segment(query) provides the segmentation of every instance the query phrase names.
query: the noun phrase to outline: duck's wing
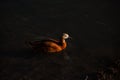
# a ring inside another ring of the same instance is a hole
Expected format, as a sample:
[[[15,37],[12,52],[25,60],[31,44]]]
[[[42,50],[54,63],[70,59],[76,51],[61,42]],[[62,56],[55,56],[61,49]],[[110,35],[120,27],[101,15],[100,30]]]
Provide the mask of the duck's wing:
[[[57,44],[59,44],[59,41],[58,40],[50,39],[44,39],[42,40],[37,40],[29,42],[29,44],[32,44],[30,45],[35,46],[43,44],[47,42],[51,42]]]
[[[55,43],[59,43],[59,40],[51,39],[51,38],[47,41],[50,41]]]

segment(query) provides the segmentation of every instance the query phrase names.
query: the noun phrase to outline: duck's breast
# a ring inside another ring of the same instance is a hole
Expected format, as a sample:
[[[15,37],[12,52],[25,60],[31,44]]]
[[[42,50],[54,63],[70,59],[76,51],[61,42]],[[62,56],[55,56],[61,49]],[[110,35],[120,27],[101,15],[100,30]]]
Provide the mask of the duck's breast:
[[[49,53],[50,52],[58,52],[62,50],[62,47],[60,45],[53,42],[45,42],[46,47]]]

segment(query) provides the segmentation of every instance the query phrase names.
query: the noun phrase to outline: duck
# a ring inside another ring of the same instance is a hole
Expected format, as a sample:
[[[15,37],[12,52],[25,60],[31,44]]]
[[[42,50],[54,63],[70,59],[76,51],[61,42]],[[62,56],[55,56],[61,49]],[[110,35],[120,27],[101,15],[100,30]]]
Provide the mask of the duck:
[[[48,53],[55,53],[60,52],[66,49],[67,45],[66,39],[71,38],[67,33],[63,33],[59,40],[53,39],[51,38],[45,39],[34,41],[30,41],[29,44],[33,50],[38,51],[40,51]]]

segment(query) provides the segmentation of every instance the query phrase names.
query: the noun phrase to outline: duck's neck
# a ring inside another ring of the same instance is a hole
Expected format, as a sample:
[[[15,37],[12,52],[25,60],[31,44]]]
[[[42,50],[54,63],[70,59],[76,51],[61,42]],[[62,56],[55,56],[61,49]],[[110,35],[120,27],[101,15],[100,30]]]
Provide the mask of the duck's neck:
[[[62,50],[63,49],[65,49],[67,45],[67,44],[64,38],[61,38],[60,41]]]

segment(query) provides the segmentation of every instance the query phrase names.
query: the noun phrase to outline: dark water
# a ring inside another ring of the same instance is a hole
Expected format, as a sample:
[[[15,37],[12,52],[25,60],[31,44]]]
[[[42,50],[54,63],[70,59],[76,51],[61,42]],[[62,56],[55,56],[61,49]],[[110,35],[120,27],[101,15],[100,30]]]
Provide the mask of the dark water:
[[[119,51],[120,46],[119,17],[119,5],[117,1],[97,0],[98,1],[93,0],[91,1],[87,0],[73,1],[64,1],[60,0],[55,1],[47,0],[17,0],[19,1],[12,0],[10,1],[6,0],[2,0],[0,3],[0,20],[1,18],[0,25],[0,71],[1,69],[0,76],[1,80],[57,80],[84,80],[86,74],[94,72],[100,67],[104,66],[113,60],[120,58]],[[55,38],[57,39],[64,32],[68,33],[73,39],[71,40],[67,40],[68,46],[66,52],[70,58],[69,60],[64,59],[63,56],[58,54],[54,55],[43,55],[34,53],[26,46],[25,42],[30,40],[39,39],[45,36]],[[92,80],[94,79],[89,79]]]

